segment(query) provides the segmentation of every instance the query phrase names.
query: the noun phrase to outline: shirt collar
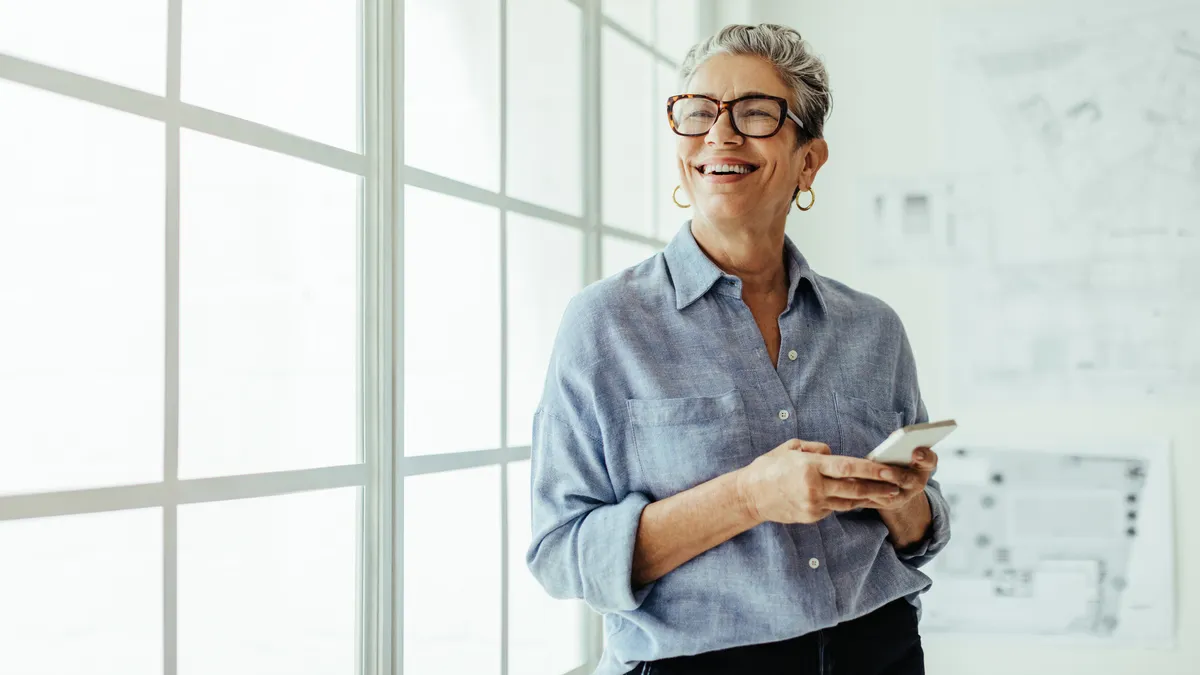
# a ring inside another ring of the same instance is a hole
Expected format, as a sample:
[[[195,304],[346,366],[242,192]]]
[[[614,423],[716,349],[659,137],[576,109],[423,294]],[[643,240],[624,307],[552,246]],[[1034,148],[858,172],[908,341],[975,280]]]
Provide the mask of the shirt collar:
[[[689,219],[663,251],[675,290],[677,309],[683,310],[710,291],[741,298],[741,280],[735,276],[724,273],[700,248],[691,231],[691,223]],[[789,310],[794,302],[801,279],[806,280],[817,299],[823,313],[827,313],[827,308],[814,272],[792,240],[785,235],[784,245],[789,265]]]

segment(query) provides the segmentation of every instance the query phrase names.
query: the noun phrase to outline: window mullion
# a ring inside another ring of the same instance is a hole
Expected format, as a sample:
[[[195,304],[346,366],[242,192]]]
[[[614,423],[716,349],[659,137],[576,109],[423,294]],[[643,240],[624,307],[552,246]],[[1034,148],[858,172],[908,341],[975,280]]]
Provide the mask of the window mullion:
[[[180,131],[178,110],[180,106],[181,84],[182,0],[168,0],[166,89],[167,107],[165,155],[165,228],[165,295],[164,434],[164,481],[167,494],[174,498],[178,479],[179,401],[180,233]],[[176,675],[178,668],[178,501],[170,497],[163,510],[163,675]]]
[[[500,416],[501,448],[507,449],[509,444],[508,425],[509,394],[508,383],[509,308],[508,303],[508,210],[501,208],[499,216],[499,243],[500,263],[499,267],[500,335],[499,355],[500,361]],[[500,556],[500,675],[508,675],[510,647],[509,605],[510,597],[508,559],[509,555],[508,474],[508,463],[501,463],[499,472]],[[508,55],[508,0],[499,0],[499,107],[500,113],[499,126],[500,194],[507,198],[508,136],[508,78],[509,74]]]
[[[602,270],[601,243],[602,204],[601,129],[600,115],[602,74],[601,33],[602,21],[601,0],[585,0],[583,5],[582,38],[583,50],[582,96],[584,151],[584,213],[587,226],[585,242],[585,284],[600,279]],[[581,609],[585,614],[582,637],[588,661],[586,671],[591,672],[599,662],[602,648],[602,626],[597,614],[587,609]]]
[[[403,479],[399,477],[399,458],[403,453],[403,435],[397,422],[403,399],[402,308],[402,187],[397,183],[396,158],[402,156],[402,121],[395,111],[401,110],[403,91],[403,52],[399,47],[403,16],[402,0],[362,0],[362,151],[368,161],[362,205],[364,216],[360,259],[363,269],[363,422],[363,458],[368,468],[363,504],[361,540],[360,596],[363,656],[360,670],[367,675],[398,675],[402,670],[402,625],[399,619],[402,603],[402,568]]]

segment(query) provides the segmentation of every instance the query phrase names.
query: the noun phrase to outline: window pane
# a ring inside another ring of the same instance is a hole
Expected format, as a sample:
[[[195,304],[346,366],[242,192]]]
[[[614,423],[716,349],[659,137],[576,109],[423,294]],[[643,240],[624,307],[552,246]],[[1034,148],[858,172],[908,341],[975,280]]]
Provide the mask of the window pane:
[[[32,0],[0,0],[0,52],[126,86],[162,95],[165,91],[167,40],[167,2],[159,0],[58,0],[51,2]]]
[[[405,106],[405,161],[409,165],[494,191],[499,191],[500,83],[499,60],[499,3],[494,0],[405,0]]]
[[[509,40],[508,115],[507,191],[511,196],[576,215],[582,215],[582,83],[580,9],[566,0],[509,0],[508,7]],[[523,39],[517,36],[533,34],[539,39]]]
[[[354,674],[357,650],[358,506],[359,487],[272,497],[179,506],[178,577],[178,651],[180,675],[287,673],[291,675]]]
[[[651,38],[653,16],[652,12],[653,2],[645,0],[603,0],[602,7],[605,15],[641,39],[649,42]]]
[[[530,462],[524,461],[509,465],[509,613],[509,675],[562,675],[586,663],[584,617],[587,610],[581,602],[558,600],[550,597],[528,570],[524,557],[531,543]]]
[[[508,215],[508,329],[508,446],[522,446],[531,444],[533,414],[540,399],[549,359],[562,315],[569,300],[583,286],[583,233],[575,229],[513,213]]]
[[[300,160],[185,130],[181,144],[180,474],[189,476],[244,473],[352,463],[356,461],[357,229],[358,177]]]
[[[655,105],[653,83],[654,61],[650,54],[610,29],[604,29],[602,40],[603,57],[602,72],[602,204],[604,223],[651,236],[654,231],[651,163],[654,144],[651,124],[665,117],[664,105]]]
[[[0,432],[0,494],[154,481],[162,477],[164,322],[164,135],[163,124],[0,81],[0,226]]]
[[[691,209],[680,209],[672,199],[672,192],[681,182],[677,145],[680,138],[671,130],[665,113],[666,99],[680,92],[676,70],[660,63],[657,68],[657,99],[663,110],[662,114],[654,120],[654,133],[656,141],[655,158],[658,167],[656,188],[654,193],[657,209],[656,237],[663,240],[670,240],[692,213]],[[681,189],[677,196],[681,203],[688,204],[692,201],[686,191]]]
[[[332,145],[353,150],[358,149],[358,123],[359,3],[334,0],[206,0],[183,2],[181,95],[184,101],[263,124]]]
[[[0,522],[0,631],[0,672],[24,675],[59,675],[63,673],[87,673],[91,675],[154,675],[162,671],[162,534],[161,511],[157,509],[138,510],[29,520]]]
[[[405,193],[404,259],[404,367],[405,389],[404,422],[405,454],[412,455],[495,448],[500,447],[500,294],[499,213],[495,208],[407,186]]]
[[[644,244],[611,237],[604,237],[602,243],[602,276],[608,277],[645,260],[658,252],[657,248]]]
[[[500,572],[499,467],[491,466],[468,470],[412,477],[405,479],[404,514],[404,619],[403,670],[407,673],[435,673],[485,675],[500,673]]]
[[[656,44],[661,52],[677,62],[682,62],[687,52],[701,37],[698,32],[697,0],[657,0]]]

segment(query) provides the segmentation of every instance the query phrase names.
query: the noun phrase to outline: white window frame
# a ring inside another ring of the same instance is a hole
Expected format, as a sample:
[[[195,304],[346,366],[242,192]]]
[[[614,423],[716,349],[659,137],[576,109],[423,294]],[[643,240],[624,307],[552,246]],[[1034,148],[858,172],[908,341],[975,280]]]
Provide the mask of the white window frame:
[[[495,192],[404,165],[404,0],[360,0],[362,58],[360,64],[363,153],[352,152],[184,102],[180,98],[182,0],[168,0],[166,87],[163,97],[1,53],[0,78],[165,123],[165,179],[166,208],[164,474],[161,482],[0,496],[0,521],[146,508],[163,509],[163,675],[177,674],[177,513],[179,505],[281,495],[298,492],[349,487],[363,487],[360,512],[359,621],[362,643],[356,670],[367,675],[403,675],[403,521],[405,477],[492,465],[500,466],[501,558],[501,675],[508,675],[508,464],[529,459],[530,447],[507,445],[507,215],[509,211],[573,227],[584,233],[584,284],[600,278],[602,238],[618,238],[660,248],[665,241],[603,225],[601,198],[601,30],[607,26],[654,56],[656,64],[679,65],[653,46],[602,14],[602,0],[567,0],[582,10],[583,216],[568,214],[506,195],[509,145],[505,132],[500,135],[500,190]],[[359,175],[364,181],[359,244],[361,411],[361,462],[339,466],[182,480],[178,477],[180,130],[186,128]],[[500,209],[501,372],[500,449],[405,457],[399,421],[403,420],[404,188],[407,184]],[[507,0],[500,2],[500,129],[507,131]],[[602,646],[599,616],[589,612],[584,639],[588,663],[566,675],[584,675],[596,667]],[[714,3],[699,2],[699,25],[711,29],[715,21]]]

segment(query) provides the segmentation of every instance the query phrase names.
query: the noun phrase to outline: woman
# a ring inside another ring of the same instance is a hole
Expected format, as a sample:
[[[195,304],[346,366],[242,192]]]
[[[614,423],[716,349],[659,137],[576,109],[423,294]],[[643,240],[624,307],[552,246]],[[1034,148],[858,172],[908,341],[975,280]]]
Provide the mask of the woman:
[[[533,543],[526,558],[533,573],[554,597],[582,598],[604,615],[607,646],[597,674],[922,673],[923,656],[917,631],[916,597],[931,584],[917,568],[943,548],[949,537],[946,503],[931,478],[937,455],[924,448],[910,468],[887,467],[861,458],[898,426],[926,421],[909,344],[899,318],[885,303],[815,273],[783,231],[791,205],[811,209],[814,181],[829,152],[821,131],[831,103],[825,69],[796,31],[776,25],[732,26],[692,48],[681,69],[687,94],[669,99],[669,122],[676,133],[680,189],[691,200],[694,216],[660,255],[588,288],[573,300],[564,316],[534,426],[532,458]]]

